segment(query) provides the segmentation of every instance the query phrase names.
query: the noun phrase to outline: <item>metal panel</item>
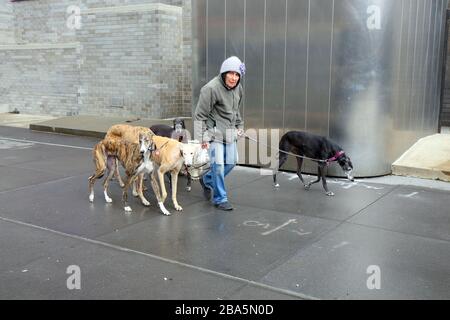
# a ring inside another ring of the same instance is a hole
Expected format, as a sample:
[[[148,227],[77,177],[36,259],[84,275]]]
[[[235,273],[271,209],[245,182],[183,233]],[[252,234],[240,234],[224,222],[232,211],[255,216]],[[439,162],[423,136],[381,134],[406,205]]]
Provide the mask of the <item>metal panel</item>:
[[[308,31],[309,22],[308,18],[309,0],[287,0],[287,23],[286,64],[285,87],[285,102],[284,125],[284,131],[297,130],[304,130],[306,121],[305,113],[306,107],[306,87]]]
[[[445,54],[443,52],[445,38],[444,40],[445,33],[446,17],[446,9],[449,1],[440,0],[439,2],[440,6],[440,10],[438,10],[439,14],[439,19],[437,19],[439,22],[439,44],[437,52],[437,75],[439,80],[436,84],[437,88],[435,96],[436,98],[436,104],[439,105],[439,108],[435,108],[432,119],[433,123],[437,123],[438,128],[441,99],[441,92],[442,88],[441,84],[443,80],[442,79],[443,69],[442,67],[444,59]]]
[[[306,131],[316,134],[328,136],[329,110],[330,60],[331,58],[331,45],[332,27],[331,23],[333,19],[332,13],[334,1],[326,0],[315,0],[310,2],[310,24],[309,31],[308,64],[307,94],[306,115]]]
[[[207,18],[208,38],[207,61],[207,77],[208,81],[219,74],[221,63],[226,59],[225,50],[225,1],[218,1],[208,0],[207,12],[208,16]]]
[[[263,127],[283,130],[284,96],[285,57],[286,7],[286,1],[274,0],[266,0],[266,14],[265,37],[265,74],[264,89],[263,93],[264,97],[264,118]]]
[[[192,107],[194,109],[197,104],[201,87],[207,82],[207,28],[204,26],[207,26],[207,0],[197,0],[192,2],[192,33],[193,37],[192,44],[193,51],[192,64],[192,88],[193,92]]]
[[[431,63],[430,62],[431,50],[430,52],[431,35],[432,7],[432,3],[428,2],[425,2],[424,17],[424,32],[425,36],[424,43],[426,43],[425,50],[424,64],[424,68],[422,74],[422,85],[421,89],[422,99],[421,103],[423,107],[422,109],[421,122],[420,127],[423,132],[428,132],[429,128],[426,128],[425,123],[425,115],[429,114],[429,111],[431,106],[427,100],[427,89],[430,82],[430,76],[429,72]]]
[[[426,0],[419,0],[417,8],[416,33],[414,52],[415,52],[414,69],[412,83],[412,103],[410,107],[410,123],[413,128],[421,128],[422,121],[423,107],[424,107],[422,103],[423,87],[424,81],[423,81],[424,59],[426,47],[425,34],[425,14]]]
[[[247,67],[245,79],[245,104],[244,117],[246,129],[278,128],[283,132],[290,130],[302,130],[327,136],[342,146],[353,159],[356,177],[389,174],[391,163],[419,138],[437,131],[443,57],[444,15],[448,1],[444,0],[298,0],[225,0],[202,0],[193,4],[193,21],[197,15],[196,37],[206,36],[206,42],[195,38],[194,53],[194,72],[201,73],[194,80],[194,95],[204,83],[217,74],[220,64],[226,56],[233,54],[244,57]],[[205,13],[207,23],[202,27],[199,22]],[[339,175],[340,171],[333,168],[329,173]],[[373,10],[379,10],[378,20],[373,17],[377,15]]]
[[[366,175],[362,172],[371,171],[375,176],[390,169],[387,161],[385,143],[387,136],[391,131],[392,125],[388,120],[391,116],[391,93],[394,75],[392,71],[394,63],[391,57],[397,57],[395,53],[397,40],[394,32],[386,32],[386,28],[393,25],[393,16],[383,16],[379,29],[369,29],[367,25],[367,8],[370,2],[354,1],[336,1],[334,24],[332,91],[332,102],[330,128],[330,137],[343,147],[357,164],[357,174]],[[400,2],[379,1],[380,8],[385,12],[390,12],[395,5],[399,6]],[[373,150],[378,150],[378,154],[374,157]]]
[[[235,56],[239,57],[242,60],[244,60],[244,50],[245,30],[244,1],[240,0],[225,0],[226,10],[226,18],[225,22],[226,26],[226,57]]]
[[[246,63],[247,74],[245,76],[245,94],[246,98],[245,103],[245,128],[261,128],[263,123],[263,94],[264,54],[264,26],[265,8],[263,2],[259,0],[246,0],[246,10],[247,14],[246,18],[245,35],[246,41],[245,45]]]

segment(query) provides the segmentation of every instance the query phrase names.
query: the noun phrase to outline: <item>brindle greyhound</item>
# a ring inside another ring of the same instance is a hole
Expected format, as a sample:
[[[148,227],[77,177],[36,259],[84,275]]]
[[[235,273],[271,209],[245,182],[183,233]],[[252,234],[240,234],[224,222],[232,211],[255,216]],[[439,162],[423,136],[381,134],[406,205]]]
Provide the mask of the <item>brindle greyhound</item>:
[[[149,139],[147,135],[139,134],[139,144],[133,143],[122,139],[112,138],[105,139],[99,142],[93,149],[93,158],[95,165],[95,173],[89,177],[89,199],[92,203],[94,199],[94,184],[97,179],[102,177],[107,172],[106,178],[103,184],[104,190],[105,201],[111,204],[112,200],[108,195],[108,187],[109,181],[116,170],[117,160],[121,163],[125,170],[127,178],[123,188],[122,198],[124,209],[127,213],[133,211],[127,202],[128,198],[128,189],[138,176],[145,173],[151,173],[154,167],[150,157],[155,148],[152,140]],[[139,195],[145,206],[151,204],[143,197],[142,188],[138,188]],[[156,195],[159,194],[158,185],[152,181],[152,185]]]
[[[148,128],[121,124],[110,127],[105,137],[116,137],[131,142],[135,142],[136,137],[139,133],[143,134],[150,135],[156,149],[152,155],[151,159],[155,166],[155,170],[151,176],[152,185],[157,184],[156,177],[160,178],[161,194],[159,192],[159,188],[152,187],[158,200],[158,204],[161,210],[164,214],[169,215],[170,213],[163,204],[167,196],[163,178],[161,180],[161,173],[163,176],[166,172],[170,172],[172,179],[172,198],[174,206],[177,211],[181,211],[182,207],[177,203],[177,179],[173,179],[175,174],[177,178],[183,163],[188,166],[192,165],[196,151],[197,146],[194,145],[181,143],[173,139],[157,136]],[[138,191],[136,193],[140,195],[143,193],[143,173],[139,177],[139,182],[137,187]],[[120,175],[116,165],[116,176],[122,186]]]

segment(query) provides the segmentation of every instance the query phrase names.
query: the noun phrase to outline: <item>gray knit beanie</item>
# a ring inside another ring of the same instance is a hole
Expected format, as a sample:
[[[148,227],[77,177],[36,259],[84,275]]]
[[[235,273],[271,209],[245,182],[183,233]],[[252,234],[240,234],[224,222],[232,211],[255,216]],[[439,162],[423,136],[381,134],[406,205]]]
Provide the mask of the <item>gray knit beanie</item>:
[[[234,56],[227,58],[222,64],[220,69],[220,73],[222,74],[226,72],[233,71],[239,73],[240,77],[244,76],[245,72],[245,64],[241,62],[241,61],[238,57]]]

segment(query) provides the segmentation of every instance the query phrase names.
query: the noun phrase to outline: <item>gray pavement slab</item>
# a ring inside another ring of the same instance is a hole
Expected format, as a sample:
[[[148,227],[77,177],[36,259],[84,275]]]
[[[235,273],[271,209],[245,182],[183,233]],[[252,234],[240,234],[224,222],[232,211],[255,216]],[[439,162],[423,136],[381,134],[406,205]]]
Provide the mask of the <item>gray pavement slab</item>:
[[[99,238],[102,241],[128,247],[134,250],[145,252],[210,269],[235,276],[255,280],[259,278],[277,264],[281,263],[292,254],[316,241],[320,236],[336,226],[338,222],[310,217],[289,214],[237,205],[233,212],[225,212],[214,209],[206,200],[189,206],[185,206],[185,212],[168,217],[164,216],[158,216]]]
[[[432,190],[431,189],[405,186],[400,186],[391,193],[355,216],[348,221],[355,223],[368,226],[381,228],[394,231],[450,241],[450,198],[448,192]]]
[[[23,128],[19,128],[3,126],[0,126],[0,138],[7,138],[22,141],[22,140],[37,141],[44,143],[54,144],[75,146],[80,147],[86,147],[91,148],[102,138],[94,137],[84,137],[72,135],[68,135],[51,133],[47,132],[35,131]]]
[[[53,180],[63,178],[64,176],[60,174],[44,172],[31,169],[0,166],[0,193],[1,195],[4,191],[18,189],[16,188],[28,187],[42,183],[48,182]]]
[[[58,237],[53,234],[41,230],[35,231],[27,227],[3,220],[0,220],[0,250],[1,254],[0,265],[0,273],[10,274],[13,273],[25,273],[27,269],[24,266],[37,259],[49,257],[55,251],[63,248],[67,248],[74,245],[70,239]],[[4,290],[0,290],[0,294],[5,294]],[[59,241],[54,241],[57,237]]]
[[[148,208],[143,206],[130,194],[130,204],[135,210],[134,214],[126,215],[120,203],[121,195],[120,188],[117,183],[111,185],[111,196],[114,202],[109,204],[104,201],[101,184],[96,185],[97,197],[92,204],[88,199],[88,175],[83,175],[73,177],[38,185],[11,193],[0,194],[0,211],[4,217],[15,219],[36,225],[50,228],[59,231],[80,236],[93,237],[112,232],[123,226],[132,224],[155,215],[159,215],[155,208]]]
[[[93,162],[92,160],[91,151],[87,150],[80,150],[75,154],[69,154],[62,156],[56,156],[49,159],[42,159],[34,161],[21,162],[10,166],[12,168],[28,168],[39,171],[60,174],[67,177],[84,173],[88,176],[92,174],[94,170],[93,167]]]
[[[379,184],[375,185],[368,183],[353,183],[338,179],[328,179],[329,188],[336,194],[332,197],[326,195],[320,183],[311,186],[311,190],[305,190],[298,177],[294,174],[280,173],[278,179],[280,187],[275,189],[271,176],[267,176],[262,179],[256,181],[248,184],[243,188],[233,189],[229,192],[230,201],[257,208],[263,208],[278,211],[293,213],[342,221],[347,219],[393,190],[396,186],[383,185]],[[307,182],[315,178],[305,176]]]
[[[136,253],[61,235],[27,226],[8,222],[0,221],[0,234],[2,254],[11,256],[15,260],[1,261],[0,280],[0,299],[154,299],[158,300],[169,299],[224,299],[233,294],[239,294],[247,299],[265,297],[269,300],[273,296],[279,299],[297,297],[249,284],[239,279],[232,279],[193,268]],[[66,284],[71,274],[67,272],[69,266],[78,266],[80,271],[80,289],[69,290]],[[7,252],[13,249],[20,252]],[[245,291],[239,291],[245,287]]]
[[[68,148],[63,148],[51,146],[35,144],[26,145],[25,143],[12,142],[2,143],[6,141],[0,138],[0,142],[6,147],[2,151],[3,156],[0,164],[5,165],[18,165],[24,163],[30,165],[34,162],[43,161],[52,162],[56,158],[66,156],[71,156],[78,157],[83,156],[83,159],[92,161],[88,150],[79,150]]]
[[[324,299],[450,299],[450,275],[448,265],[450,258],[450,249],[449,242],[410,235],[345,223],[340,227],[326,235],[312,246],[298,252],[291,259],[269,273],[260,280],[264,283]],[[367,283],[374,284],[368,277],[376,275],[368,266],[378,266],[380,273],[380,289],[369,289]]]

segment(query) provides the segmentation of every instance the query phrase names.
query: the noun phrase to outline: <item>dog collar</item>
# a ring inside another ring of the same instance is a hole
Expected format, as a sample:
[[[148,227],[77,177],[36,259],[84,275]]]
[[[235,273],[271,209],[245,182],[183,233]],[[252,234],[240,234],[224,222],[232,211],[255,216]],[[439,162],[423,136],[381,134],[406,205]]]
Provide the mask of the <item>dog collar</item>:
[[[345,152],[341,150],[342,151],[337,152],[333,157],[326,160],[327,163],[335,161],[339,159],[339,157],[341,157]]]

